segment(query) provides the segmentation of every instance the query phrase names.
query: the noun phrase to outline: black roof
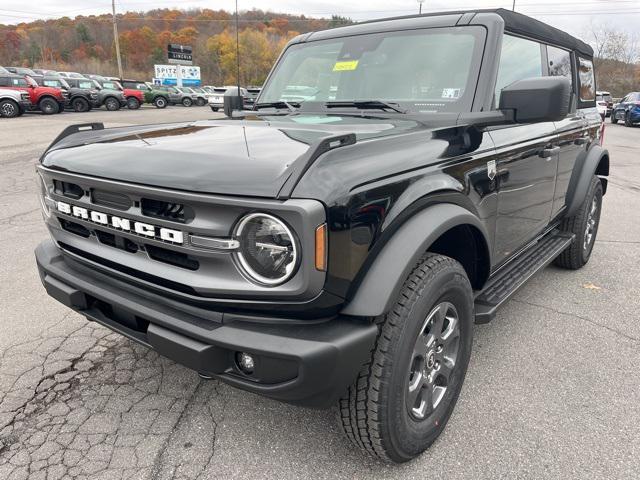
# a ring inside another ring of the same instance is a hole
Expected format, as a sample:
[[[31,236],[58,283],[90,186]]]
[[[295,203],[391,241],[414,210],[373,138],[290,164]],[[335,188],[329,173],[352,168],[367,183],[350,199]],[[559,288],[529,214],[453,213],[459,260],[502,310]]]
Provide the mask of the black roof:
[[[493,13],[499,15],[504,21],[506,31],[577,51],[581,54],[588,57],[593,57],[593,50],[591,46],[579,39],[561,30],[526,15],[516,12],[500,8],[496,9],[486,9],[455,11],[447,11],[399,17],[378,19],[359,24],[373,23],[403,18],[435,17],[449,15],[458,15],[484,13]]]

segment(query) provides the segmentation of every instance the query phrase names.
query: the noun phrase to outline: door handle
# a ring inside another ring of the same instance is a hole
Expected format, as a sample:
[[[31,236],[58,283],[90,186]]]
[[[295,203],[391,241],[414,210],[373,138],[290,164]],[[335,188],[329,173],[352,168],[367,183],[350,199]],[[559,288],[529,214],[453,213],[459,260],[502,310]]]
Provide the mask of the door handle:
[[[579,137],[581,138],[577,138],[574,142],[575,145],[585,145],[587,142],[588,144],[589,138],[587,137]]]
[[[560,152],[560,148],[561,147],[557,146],[556,147],[546,148],[543,149],[539,152],[539,156],[543,158],[549,158],[559,153]]]

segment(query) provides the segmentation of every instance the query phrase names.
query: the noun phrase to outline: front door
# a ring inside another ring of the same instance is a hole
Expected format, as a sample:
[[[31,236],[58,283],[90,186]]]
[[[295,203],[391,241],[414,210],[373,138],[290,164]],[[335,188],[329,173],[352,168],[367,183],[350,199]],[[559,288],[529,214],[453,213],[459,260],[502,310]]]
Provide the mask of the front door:
[[[513,126],[491,130],[490,134],[496,146],[496,160],[498,200],[494,253],[495,263],[499,264],[528,243],[546,228],[551,218],[558,162],[557,137],[553,121],[536,124]]]

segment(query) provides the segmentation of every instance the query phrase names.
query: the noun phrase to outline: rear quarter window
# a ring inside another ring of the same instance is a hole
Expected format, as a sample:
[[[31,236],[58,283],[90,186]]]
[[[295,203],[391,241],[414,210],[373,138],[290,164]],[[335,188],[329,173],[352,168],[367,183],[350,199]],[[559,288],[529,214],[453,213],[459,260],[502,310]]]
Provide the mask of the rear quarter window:
[[[591,106],[595,105],[596,88],[594,74],[593,64],[591,60],[578,57],[578,70],[579,92],[579,96],[582,106]]]

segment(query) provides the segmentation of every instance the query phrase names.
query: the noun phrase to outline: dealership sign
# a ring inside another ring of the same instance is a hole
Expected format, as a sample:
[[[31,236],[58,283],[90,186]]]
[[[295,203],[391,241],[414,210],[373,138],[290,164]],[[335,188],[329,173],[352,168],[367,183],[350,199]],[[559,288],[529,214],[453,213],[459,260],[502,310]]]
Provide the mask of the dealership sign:
[[[192,55],[192,47],[183,45],[175,44],[168,44],[168,63],[171,64],[192,65],[193,58]]]
[[[200,67],[196,66],[174,65],[154,65],[154,79],[159,79],[163,85],[176,85],[178,76],[178,67],[180,69],[183,86],[196,86],[200,85]]]

